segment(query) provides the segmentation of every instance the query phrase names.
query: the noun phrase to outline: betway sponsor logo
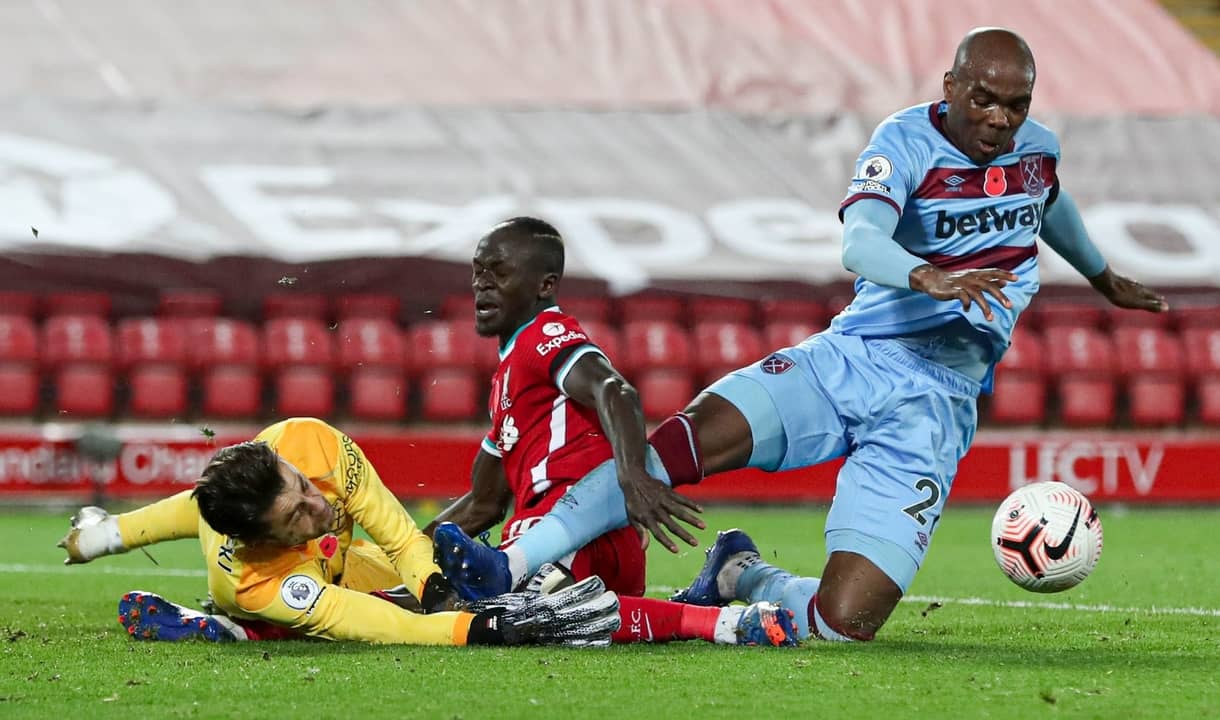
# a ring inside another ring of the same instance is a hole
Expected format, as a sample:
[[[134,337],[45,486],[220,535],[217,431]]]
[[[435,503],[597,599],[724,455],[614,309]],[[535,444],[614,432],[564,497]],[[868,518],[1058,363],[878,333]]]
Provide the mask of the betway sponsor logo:
[[[588,340],[587,336],[583,333],[575,331],[570,331],[566,333],[550,339],[546,342],[537,344],[536,349],[540,356],[545,356],[551,352],[561,347],[570,341],[579,339],[584,340]]]
[[[1064,442],[1043,442],[1030,445],[1019,443],[1012,445],[1009,452],[1009,486],[1014,490],[1030,482],[1061,481],[1088,495],[1098,494],[1109,495],[1117,493],[1122,485],[1130,485],[1139,496],[1150,495],[1166,452],[1161,444],[1151,444],[1143,451],[1133,442],[1106,440],[1079,440]]]
[[[1043,212],[1043,203],[1031,203],[1021,207],[1002,210],[987,206],[975,212],[955,216],[939,210],[936,217],[935,238],[946,239],[957,236],[968,236],[975,233],[984,234],[1015,229],[1021,227],[1031,227],[1034,233],[1038,232]]]

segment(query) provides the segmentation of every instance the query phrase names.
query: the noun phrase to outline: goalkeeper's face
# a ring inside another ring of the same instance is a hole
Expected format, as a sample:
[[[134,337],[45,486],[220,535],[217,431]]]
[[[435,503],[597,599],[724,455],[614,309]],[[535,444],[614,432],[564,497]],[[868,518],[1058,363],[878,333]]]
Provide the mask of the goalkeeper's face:
[[[298,546],[323,535],[331,530],[335,519],[335,513],[322,494],[302,473],[289,463],[280,458],[280,474],[283,480],[283,487],[264,516],[268,528],[267,541],[282,546]]]

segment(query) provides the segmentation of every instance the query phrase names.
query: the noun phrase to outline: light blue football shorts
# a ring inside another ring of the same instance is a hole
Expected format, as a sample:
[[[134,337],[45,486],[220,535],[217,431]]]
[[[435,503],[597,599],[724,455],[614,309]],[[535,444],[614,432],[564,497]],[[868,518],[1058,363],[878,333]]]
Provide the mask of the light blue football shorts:
[[[976,430],[979,384],[964,375],[916,355],[894,340],[863,338],[826,331],[726,376],[706,389],[730,401],[745,415],[754,435],[750,466],[772,471],[806,467],[845,455],[825,529],[828,553],[847,550],[867,557],[906,592],[925,556],[960,462]]]

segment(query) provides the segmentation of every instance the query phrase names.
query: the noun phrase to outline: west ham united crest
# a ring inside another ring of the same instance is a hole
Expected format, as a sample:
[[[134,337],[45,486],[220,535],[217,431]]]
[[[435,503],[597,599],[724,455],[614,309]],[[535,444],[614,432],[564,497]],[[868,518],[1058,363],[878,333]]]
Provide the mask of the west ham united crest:
[[[793,361],[779,354],[772,354],[761,362],[761,367],[764,372],[768,374],[776,375],[784,373],[791,369],[794,365]]]
[[[1040,197],[1045,189],[1045,185],[1042,173],[1042,153],[1023,155],[1020,159],[1020,167],[1024,191],[1032,198]]]

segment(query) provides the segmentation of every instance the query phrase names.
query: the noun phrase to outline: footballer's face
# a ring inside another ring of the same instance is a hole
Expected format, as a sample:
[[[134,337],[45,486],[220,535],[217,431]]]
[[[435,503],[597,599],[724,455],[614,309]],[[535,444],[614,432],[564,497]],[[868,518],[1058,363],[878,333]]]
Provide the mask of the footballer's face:
[[[269,528],[266,540],[273,544],[290,547],[303,544],[330,531],[334,522],[335,514],[325,497],[299,470],[281,458],[279,470],[284,483],[282,489],[264,516]]]
[[[504,342],[522,325],[529,321],[536,313],[545,288],[545,281],[537,267],[531,267],[531,254],[528,249],[528,243],[517,242],[510,236],[498,235],[494,231],[480,240],[472,261],[472,285],[475,307],[475,326],[478,334],[485,337],[498,337]]]
[[[1022,62],[978,62],[945,74],[944,83],[944,99],[949,105],[944,122],[945,131],[955,146],[976,164],[988,164],[1003,153],[1027,117],[1031,101],[1034,82],[1033,66]]]

